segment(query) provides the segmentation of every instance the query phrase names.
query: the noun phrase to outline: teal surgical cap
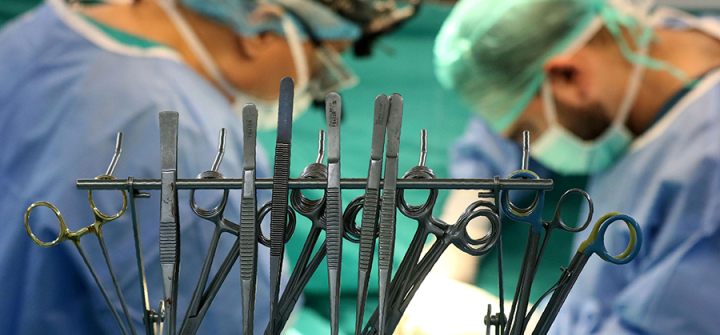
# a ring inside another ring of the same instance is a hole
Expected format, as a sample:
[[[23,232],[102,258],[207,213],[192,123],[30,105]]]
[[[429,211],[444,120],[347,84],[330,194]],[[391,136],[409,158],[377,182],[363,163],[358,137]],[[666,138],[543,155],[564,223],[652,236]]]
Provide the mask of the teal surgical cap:
[[[349,40],[353,41],[359,38],[362,32],[359,26],[343,18],[328,7],[313,0],[273,0],[261,2],[252,0],[179,0],[185,5],[195,11],[201,13],[230,26],[239,34],[245,36],[250,36],[265,32],[273,32],[283,36],[284,33],[279,19],[260,19],[251,15],[256,8],[264,4],[277,5],[292,13],[289,17],[294,20],[300,20],[304,22],[299,26],[307,26],[315,37],[321,40]],[[300,30],[303,37],[308,38],[308,32]]]
[[[620,27],[634,28],[629,30],[636,46],[647,46],[652,38],[652,29],[638,23],[641,16],[628,1],[624,7],[601,0],[461,0],[455,7],[441,29],[436,41],[434,50],[436,75],[442,86],[458,93],[497,132],[504,130],[514,122],[540,89],[545,78],[543,67],[549,58],[563,53],[590,39],[603,25],[613,34],[626,58],[633,62],[638,62],[652,68],[665,68],[665,65],[636,54],[624,39]]]

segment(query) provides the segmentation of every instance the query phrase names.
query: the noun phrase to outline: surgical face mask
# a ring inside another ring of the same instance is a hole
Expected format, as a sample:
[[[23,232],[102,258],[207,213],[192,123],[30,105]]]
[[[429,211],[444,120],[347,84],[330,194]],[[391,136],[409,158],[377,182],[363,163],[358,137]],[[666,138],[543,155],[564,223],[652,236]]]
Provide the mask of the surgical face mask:
[[[356,75],[344,62],[339,54],[335,51],[320,45],[315,48],[315,55],[317,60],[322,64],[317,71],[313,73],[308,83],[308,91],[314,100],[324,100],[327,95],[332,92],[340,92],[353,87],[357,85],[359,79]]]
[[[542,95],[545,117],[549,127],[535,142],[530,152],[533,157],[546,167],[563,175],[588,175],[602,170],[613,164],[627,149],[633,139],[633,135],[625,125],[637,97],[644,71],[644,66],[635,64],[627,87],[625,96],[611,125],[597,139],[590,141],[583,140],[562,126],[557,119],[557,113],[551,86],[547,78],[542,89]]]
[[[201,64],[204,69],[219,86],[232,97],[232,108],[240,115],[245,104],[252,103],[256,105],[258,112],[258,130],[271,130],[277,127],[279,101],[269,101],[252,96],[244,92],[226,80],[212,57],[190,26],[171,0],[156,0],[164,10]],[[291,53],[296,72],[297,79],[296,81],[293,107],[294,111],[293,116],[294,120],[307,110],[314,98],[308,89],[310,80],[309,65],[303,48],[301,39],[297,29],[290,19],[285,16],[282,20],[282,25]]]

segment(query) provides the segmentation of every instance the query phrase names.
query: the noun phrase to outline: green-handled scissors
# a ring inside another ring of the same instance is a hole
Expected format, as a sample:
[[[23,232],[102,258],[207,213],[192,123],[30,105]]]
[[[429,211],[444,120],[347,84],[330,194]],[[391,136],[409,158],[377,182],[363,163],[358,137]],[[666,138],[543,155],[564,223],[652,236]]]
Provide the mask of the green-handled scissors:
[[[582,270],[592,254],[596,254],[606,261],[615,264],[625,264],[634,259],[641,249],[643,238],[641,228],[635,220],[627,215],[616,212],[612,212],[606,214],[599,219],[595,225],[589,237],[581,244],[566,270],[563,273],[556,287],[558,287],[552,296],[535,329],[532,335],[542,335],[547,334],[559,311]],[[605,234],[609,226],[616,221],[624,221],[629,229],[629,240],[628,245],[624,252],[617,256],[611,255],[608,251],[605,244]]]
[[[123,203],[122,208],[117,214],[110,216],[103,213],[97,208],[93,199],[92,191],[88,191],[88,197],[95,219],[93,223],[79,230],[72,232],[67,226],[63,217],[58,209],[50,203],[44,201],[33,203],[27,210],[24,217],[24,223],[28,234],[35,243],[43,247],[51,247],[68,240],[72,241],[85,262],[108,305],[123,334],[129,334],[120,317],[117,311],[111,302],[107,292],[101,283],[84,250],[79,240],[84,236],[91,233],[97,236],[104,257],[124,313],[132,334],[137,335],[134,325],[129,314],[125,300],[120,288],[118,281],[112,266],[102,232],[102,228],[105,224],[122,216],[127,208],[128,200],[126,191],[122,189]],[[58,237],[51,242],[44,242],[39,240],[32,231],[29,224],[29,218],[32,211],[38,207],[46,207],[51,209],[55,214],[59,222],[60,230]],[[122,133],[118,133],[115,152],[111,163],[106,174],[96,177],[96,179],[116,179],[112,175],[116,164],[121,152],[122,140]]]

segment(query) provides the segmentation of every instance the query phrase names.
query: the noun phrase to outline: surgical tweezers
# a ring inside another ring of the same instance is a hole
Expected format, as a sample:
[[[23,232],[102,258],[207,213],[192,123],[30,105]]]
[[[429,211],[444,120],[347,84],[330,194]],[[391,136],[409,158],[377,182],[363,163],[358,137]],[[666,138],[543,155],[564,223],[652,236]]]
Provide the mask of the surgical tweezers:
[[[309,199],[305,197],[300,189],[293,189],[290,195],[290,201],[293,208],[299,214],[309,219],[312,225],[284,291],[280,299],[280,306],[281,316],[278,321],[277,329],[283,329],[302,293],[311,278],[327,254],[326,242],[323,240],[314,255],[312,253],[316,249],[321,232],[325,230],[326,221],[325,212],[326,199],[324,195],[318,199]],[[320,129],[318,154],[316,162],[306,167],[301,174],[299,178],[327,179],[327,166],[322,164],[325,154],[325,131]]]
[[[256,142],[258,113],[254,104],[246,104],[243,109],[243,134],[244,138],[243,165],[243,184],[241,206],[240,231],[237,242],[240,249],[240,264],[243,325],[243,334],[254,334],[253,330],[256,288],[257,268],[257,248],[258,233],[256,227],[257,208],[255,183],[256,173]]]
[[[340,164],[340,131],[341,109],[341,97],[335,92],[329,94],[326,98],[327,140],[328,173],[327,186],[326,215],[327,219],[326,228],[327,258],[331,311],[330,315],[331,323],[331,335],[339,335],[339,311],[341,264],[343,235],[342,202],[340,182],[341,177]]]
[[[281,332],[275,329],[277,318],[281,315],[278,307],[281,275],[284,252],[284,241],[288,201],[288,187],[290,163],[292,128],[293,101],[294,95],[294,83],[291,77],[284,77],[281,82],[280,88],[277,135],[275,154],[272,197],[271,221],[270,276],[270,319],[268,328],[271,335],[279,334]]]
[[[386,95],[382,94],[375,97],[374,118],[371,147],[371,157],[369,165],[367,184],[364,199],[363,211],[360,231],[358,277],[358,291],[356,311],[356,317],[355,334],[360,334],[363,327],[363,319],[368,291],[368,287],[372,265],[377,229],[377,218],[379,210],[380,182],[382,171],[382,163],[388,117],[388,99]]]
[[[396,193],[398,169],[398,158],[403,110],[403,98],[398,94],[391,94],[390,99],[390,110],[387,131],[388,136],[385,164],[384,185],[383,189],[381,214],[380,221],[378,266],[379,270],[379,333],[385,335],[385,321],[388,293],[387,289],[390,283],[392,268],[395,238],[396,212]]]
[[[178,201],[178,194],[175,185],[177,178],[177,160],[178,122],[179,116],[177,112],[171,111],[164,111],[159,114],[161,153],[162,161],[161,186],[160,230],[159,235],[160,257],[163,279],[165,305],[167,309],[165,319],[167,334],[174,335],[176,330],[177,303],[180,253],[180,237]]]

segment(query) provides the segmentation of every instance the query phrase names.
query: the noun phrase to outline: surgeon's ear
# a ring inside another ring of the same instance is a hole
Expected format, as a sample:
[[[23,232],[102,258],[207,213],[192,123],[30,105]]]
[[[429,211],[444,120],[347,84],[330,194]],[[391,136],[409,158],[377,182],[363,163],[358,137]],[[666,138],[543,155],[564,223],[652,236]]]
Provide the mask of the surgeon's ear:
[[[273,33],[257,33],[259,34],[248,36],[237,36],[238,43],[245,56],[250,59],[254,59],[258,57],[264,57],[269,50],[273,50],[277,45],[278,43],[282,43],[285,39]]]
[[[551,82],[554,95],[558,102],[566,106],[574,108],[581,108],[592,104],[592,88],[591,67],[585,60],[577,57],[571,57],[559,56],[550,59],[545,65],[544,70],[547,77]]]

